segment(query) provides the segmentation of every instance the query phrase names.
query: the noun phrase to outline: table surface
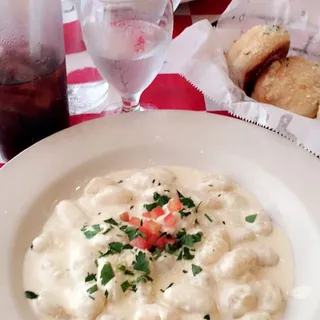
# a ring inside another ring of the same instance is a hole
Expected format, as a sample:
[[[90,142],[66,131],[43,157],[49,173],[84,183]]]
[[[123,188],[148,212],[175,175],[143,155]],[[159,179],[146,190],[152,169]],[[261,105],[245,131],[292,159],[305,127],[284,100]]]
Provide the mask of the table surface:
[[[183,78],[176,74],[164,74],[160,73],[149,87],[142,93],[141,102],[156,105],[158,109],[174,109],[183,110],[206,111],[206,108],[211,102],[207,99],[189,83]],[[92,62],[86,50],[81,34],[79,23],[76,16],[75,10],[70,10],[70,13],[64,14],[64,31],[68,79],[68,84],[80,84],[100,79],[100,75],[96,71]],[[192,2],[181,4],[175,12],[174,21],[174,31],[173,36],[176,37],[186,28],[199,20],[206,19],[213,23],[218,20],[219,17],[229,4],[231,0],[194,0]],[[71,116],[71,124],[74,125],[97,117],[97,114],[92,113],[90,114],[79,114]],[[2,166],[0,158],[0,168]]]

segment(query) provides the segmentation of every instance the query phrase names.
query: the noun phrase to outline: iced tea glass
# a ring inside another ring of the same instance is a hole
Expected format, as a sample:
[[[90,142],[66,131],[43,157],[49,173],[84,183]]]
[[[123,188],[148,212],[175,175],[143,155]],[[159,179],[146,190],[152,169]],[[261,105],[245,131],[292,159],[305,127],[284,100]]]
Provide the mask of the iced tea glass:
[[[8,160],[38,141],[69,126],[69,119],[64,45],[62,17],[61,0],[11,0],[0,2],[0,131],[0,147],[2,156]]]

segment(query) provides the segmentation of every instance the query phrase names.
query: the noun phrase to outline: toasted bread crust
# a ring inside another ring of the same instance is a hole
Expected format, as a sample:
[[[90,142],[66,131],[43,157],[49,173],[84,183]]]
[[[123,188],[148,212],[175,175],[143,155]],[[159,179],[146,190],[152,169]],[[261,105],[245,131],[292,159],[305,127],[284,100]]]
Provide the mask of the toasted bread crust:
[[[260,76],[256,83],[252,97],[259,102],[271,104],[294,113],[311,118],[316,118],[320,103],[320,64],[315,63],[302,57],[289,57],[280,61],[273,62]]]
[[[230,48],[226,55],[227,62],[231,79],[241,88],[245,91],[247,95],[251,95],[255,83],[259,74],[273,62],[276,60],[285,58],[288,53],[290,45],[290,35],[285,29],[275,26],[259,25],[250,29],[237,40]]]
[[[244,77],[243,85],[243,89],[249,97],[252,93],[257,80],[260,74],[267,68],[275,61],[280,60],[287,56],[289,50],[290,42],[287,43],[284,43],[283,46],[279,47],[267,55],[261,62],[257,64],[250,70],[248,70]]]

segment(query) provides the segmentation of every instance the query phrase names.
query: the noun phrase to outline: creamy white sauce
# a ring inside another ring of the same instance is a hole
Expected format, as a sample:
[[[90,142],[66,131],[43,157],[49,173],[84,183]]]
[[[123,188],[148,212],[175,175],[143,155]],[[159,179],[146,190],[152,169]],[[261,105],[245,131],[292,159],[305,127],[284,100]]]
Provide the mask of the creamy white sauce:
[[[81,198],[59,202],[42,232],[33,242],[32,247],[26,254],[24,266],[24,277],[25,289],[39,296],[35,299],[30,299],[30,303],[39,319],[100,320],[196,320],[204,319],[219,320],[281,320],[285,309],[285,302],[293,283],[293,262],[291,249],[288,240],[279,227],[274,224],[269,216],[252,196],[233,181],[226,177],[182,167],[168,167],[116,172],[104,177],[95,178],[85,187]],[[194,258],[190,260],[177,260],[180,248],[174,255],[163,251],[157,261],[148,250],[127,249],[113,255],[99,256],[107,251],[109,243],[119,242],[124,245],[130,242],[127,234],[117,226],[107,233],[103,234],[111,225],[103,221],[110,218],[125,225],[119,218],[121,213],[128,212],[131,217],[141,217],[146,210],[143,206],[154,202],[154,192],[171,197],[178,197],[176,190],[180,191],[184,197],[191,197],[196,206],[184,210],[192,213],[183,218],[179,212],[174,213],[177,223],[172,227],[164,227],[165,217],[169,214],[168,205],[164,206],[165,214],[156,219],[162,229],[175,237],[184,227],[186,234],[195,235],[201,233],[201,240],[187,248]],[[127,289],[124,293],[122,286],[127,280],[132,283],[146,272],[134,270],[133,263],[141,250],[149,264],[151,281],[135,284],[134,291]],[[111,266],[115,276],[105,285],[101,284],[101,272],[105,265]],[[93,225],[99,225],[99,232],[89,240],[85,235],[82,226],[87,226],[85,230],[92,230]],[[96,279],[85,282],[87,274],[94,274]],[[86,291],[94,286],[96,291],[91,294]],[[135,275],[125,274],[123,266]],[[193,275],[192,264],[197,271],[201,270],[198,274]],[[108,297],[104,296],[107,289]]]

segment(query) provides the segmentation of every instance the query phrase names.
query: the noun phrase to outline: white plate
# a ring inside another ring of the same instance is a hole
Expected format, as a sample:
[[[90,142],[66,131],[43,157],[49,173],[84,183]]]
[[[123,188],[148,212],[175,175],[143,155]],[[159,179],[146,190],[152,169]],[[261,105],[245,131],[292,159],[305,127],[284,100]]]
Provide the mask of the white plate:
[[[226,173],[237,180],[254,194],[288,235],[293,247],[295,263],[295,299],[290,298],[285,320],[320,320],[320,238],[319,234],[320,218],[319,209],[320,161],[284,139],[268,131],[238,120],[196,112],[163,111],[158,112],[135,113],[96,120],[69,129],[47,139],[31,148],[13,160],[0,171],[0,215],[1,219],[0,264],[0,302],[1,318],[8,320],[34,320],[23,294],[22,277],[22,265],[25,252],[49,215],[50,207],[54,200],[71,196],[76,187],[86,179],[113,170],[124,168],[142,167],[160,164],[167,165],[185,165],[205,170],[216,170]]]

